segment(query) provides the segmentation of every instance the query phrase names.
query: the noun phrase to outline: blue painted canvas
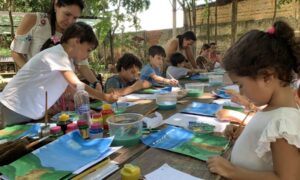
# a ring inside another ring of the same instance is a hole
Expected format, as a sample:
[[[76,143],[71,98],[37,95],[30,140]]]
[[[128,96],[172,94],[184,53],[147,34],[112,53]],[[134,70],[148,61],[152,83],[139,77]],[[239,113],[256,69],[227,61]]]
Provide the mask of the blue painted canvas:
[[[180,128],[172,126],[168,126],[168,127],[156,133],[150,135],[142,139],[142,141],[144,144],[154,148],[158,148],[163,149],[182,154],[206,161],[209,157],[214,156],[221,155],[225,150],[228,146],[228,141],[225,137],[217,136],[212,133],[194,133],[190,131]]]
[[[74,171],[94,160],[98,159],[103,153],[108,150],[112,142],[112,138],[95,139],[91,140],[83,140],[79,132],[80,131],[74,131],[74,132],[66,134],[55,141],[36,150],[31,152],[39,158],[43,167],[55,167],[56,170]],[[68,164],[68,166],[65,165]]]
[[[0,167],[0,171],[3,175],[9,179],[18,179],[16,178],[25,179],[61,179],[80,169],[94,162],[111,154],[112,150],[109,146],[110,146],[114,138],[107,138],[87,140],[83,140],[80,135],[79,131],[76,131],[69,133],[46,145],[24,156],[8,165],[2,166]]]
[[[167,86],[167,87],[155,89],[146,89],[142,91],[143,93],[156,94],[164,94],[168,93],[172,91],[172,86]]]
[[[192,80],[209,81],[208,80],[208,75],[206,74],[197,74],[193,75],[189,78]]]
[[[217,104],[212,104],[196,102],[192,102],[189,106],[181,111],[181,113],[185,113],[192,114],[208,116],[215,116],[216,112],[220,110],[222,107],[221,105]]]
[[[226,89],[222,89],[224,88],[220,89],[219,89],[215,92],[216,96],[217,96],[224,99],[231,99],[231,96],[230,95],[226,93]]]

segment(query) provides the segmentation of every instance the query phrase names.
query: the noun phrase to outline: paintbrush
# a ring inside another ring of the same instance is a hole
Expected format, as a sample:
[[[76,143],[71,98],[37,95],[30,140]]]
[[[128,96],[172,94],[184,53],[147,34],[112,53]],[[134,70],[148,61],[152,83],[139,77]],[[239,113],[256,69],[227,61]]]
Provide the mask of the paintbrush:
[[[168,71],[166,72],[167,74],[171,79],[175,79]],[[180,89],[184,89],[182,86],[181,84],[180,86],[179,80],[177,85]]]
[[[228,154],[226,158],[226,160],[230,160],[231,156],[231,151],[234,144],[234,140],[231,138],[229,142],[228,148],[227,149],[224,153],[224,154]],[[238,127],[234,133],[233,137],[236,137],[237,133],[239,132],[243,125],[245,121],[252,111],[251,111],[247,112],[247,113],[242,121],[240,122]],[[220,175],[216,175],[218,176],[214,179],[216,180],[220,180],[222,176]]]
[[[50,134],[50,125],[48,125],[48,98],[47,91],[45,91],[45,113],[44,122],[44,126],[41,127],[41,134],[40,132],[41,137],[44,137]]]

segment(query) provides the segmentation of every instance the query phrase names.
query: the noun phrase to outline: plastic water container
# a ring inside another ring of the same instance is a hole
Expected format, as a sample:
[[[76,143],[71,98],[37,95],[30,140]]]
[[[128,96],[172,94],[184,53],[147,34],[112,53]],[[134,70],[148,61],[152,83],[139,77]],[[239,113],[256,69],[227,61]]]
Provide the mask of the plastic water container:
[[[187,91],[187,96],[192,97],[199,97],[203,95],[204,91],[204,87],[208,85],[207,84],[199,83],[187,83],[186,85],[185,83],[185,88]]]
[[[211,75],[209,75],[209,84],[212,86],[217,86],[222,85],[223,81],[223,75],[219,75],[213,74]]]
[[[125,114],[121,114],[110,116],[107,120],[107,121],[109,128],[109,132],[110,136],[114,136],[114,139],[112,145],[117,146],[122,146],[129,147],[138,144],[142,135],[142,127],[143,123],[142,121],[143,115],[135,113],[123,113]]]
[[[174,109],[176,108],[177,100],[177,95],[175,94],[169,93],[167,94],[157,94],[156,99],[156,104],[157,104],[159,109],[163,110],[167,110]]]
[[[86,84],[80,83],[78,84],[77,85],[77,90],[75,94],[74,93],[74,98],[75,110],[78,115],[79,115],[79,119],[87,121],[88,125],[91,124],[90,110],[90,106],[89,95],[84,89],[85,85]]]

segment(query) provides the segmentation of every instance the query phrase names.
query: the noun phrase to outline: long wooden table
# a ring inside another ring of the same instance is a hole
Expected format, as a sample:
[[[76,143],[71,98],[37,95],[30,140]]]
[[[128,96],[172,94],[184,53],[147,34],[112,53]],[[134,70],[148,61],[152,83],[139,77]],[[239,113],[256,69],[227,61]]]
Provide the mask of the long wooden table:
[[[146,146],[141,143],[135,146],[128,148],[123,148],[119,151],[111,156],[110,158],[120,164],[121,169],[125,163],[131,163],[137,165],[141,168],[142,175],[148,174],[161,166],[166,163],[172,167],[197,177],[204,179],[216,179],[216,175],[211,173],[207,168],[206,162],[190,157],[180,154],[160,149],[150,148]],[[185,97],[179,100],[176,109],[172,110],[157,110],[157,111],[161,113],[164,119],[165,119],[178,112],[187,106],[193,101],[203,102],[208,103],[212,102],[216,98],[210,93],[206,93],[199,98]],[[151,100],[142,100],[136,105],[128,109],[127,112],[131,112],[150,115],[148,114],[151,113],[156,109],[156,105],[155,101]],[[120,170],[111,175],[105,179],[111,180],[120,179]],[[231,83],[228,78],[229,77],[224,77],[224,84],[227,85]],[[207,88],[206,92],[213,90],[212,88]],[[191,81],[186,81],[182,83],[190,82]]]

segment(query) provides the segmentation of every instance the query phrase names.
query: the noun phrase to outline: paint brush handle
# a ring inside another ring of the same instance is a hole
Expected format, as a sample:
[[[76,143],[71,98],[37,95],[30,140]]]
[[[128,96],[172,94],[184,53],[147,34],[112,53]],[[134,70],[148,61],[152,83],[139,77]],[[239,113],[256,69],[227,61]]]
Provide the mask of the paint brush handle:
[[[46,90],[45,93],[45,117],[44,122],[45,120],[45,126],[47,126],[48,122],[48,95]]]
[[[171,79],[175,79],[168,71],[166,72],[167,74]],[[184,88],[180,85],[179,80],[177,86],[181,89],[182,89]]]

